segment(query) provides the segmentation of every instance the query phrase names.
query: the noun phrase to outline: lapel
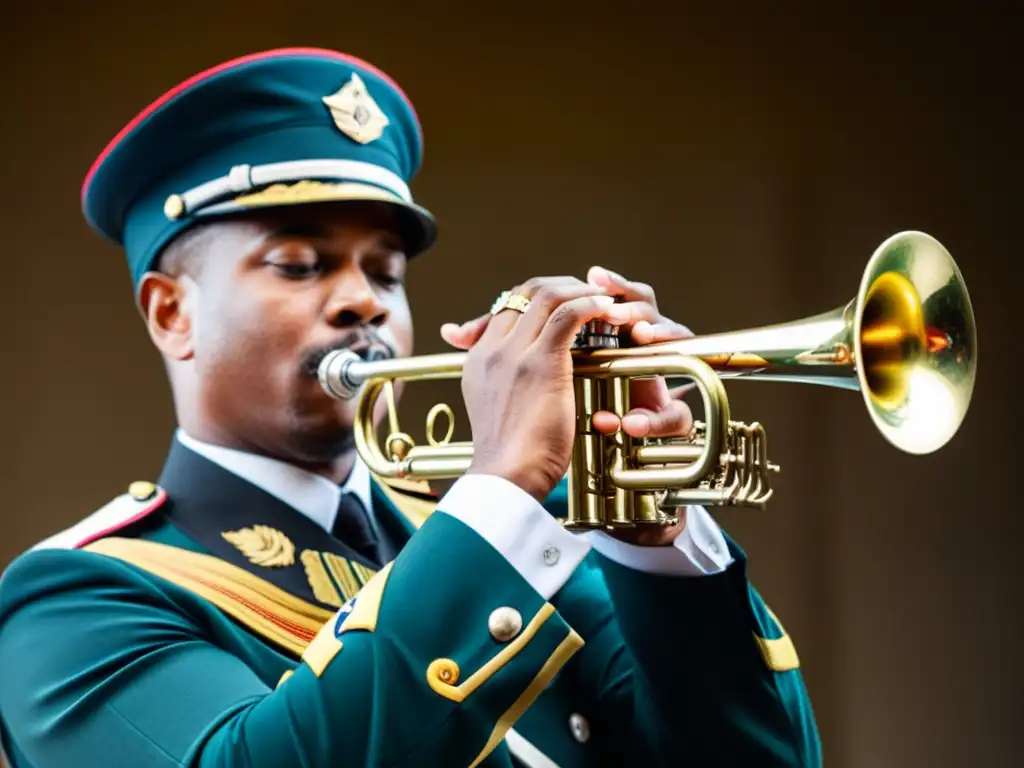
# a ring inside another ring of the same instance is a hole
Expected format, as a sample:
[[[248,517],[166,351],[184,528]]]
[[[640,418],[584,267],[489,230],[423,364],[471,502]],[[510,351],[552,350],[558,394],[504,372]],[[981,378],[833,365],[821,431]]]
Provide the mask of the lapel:
[[[332,536],[299,511],[219,465],[194,452],[174,440],[159,482],[169,497],[164,509],[169,522],[215,557],[316,608],[334,611],[342,606],[376,573],[376,565]],[[383,533],[385,551],[395,557],[437,504],[425,487],[396,481],[394,487],[374,477],[371,488],[372,511]]]
[[[249,573],[302,600],[327,609],[338,609],[377,571],[375,565],[334,537],[300,512],[249,482],[174,441],[159,482],[169,496],[165,511],[169,522],[217,558]]]

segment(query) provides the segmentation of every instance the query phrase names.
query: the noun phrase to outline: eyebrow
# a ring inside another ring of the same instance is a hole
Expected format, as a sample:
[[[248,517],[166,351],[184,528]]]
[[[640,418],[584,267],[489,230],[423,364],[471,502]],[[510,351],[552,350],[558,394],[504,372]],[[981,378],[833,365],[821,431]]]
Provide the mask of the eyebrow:
[[[270,228],[269,239],[283,238],[326,239],[332,236],[332,226],[316,220],[300,221],[279,222]],[[402,237],[387,227],[381,226],[374,231],[380,238],[381,247],[391,251],[405,251],[405,245]]]
[[[270,228],[270,237],[276,238],[287,237],[295,237],[313,239],[325,238],[330,236],[330,228],[325,224],[314,221],[294,221],[278,223]]]

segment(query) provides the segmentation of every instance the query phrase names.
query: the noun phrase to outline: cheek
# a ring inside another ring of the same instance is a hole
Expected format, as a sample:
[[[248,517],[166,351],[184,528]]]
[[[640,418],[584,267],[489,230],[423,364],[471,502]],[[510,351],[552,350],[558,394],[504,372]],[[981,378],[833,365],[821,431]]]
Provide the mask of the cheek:
[[[403,300],[389,306],[389,318],[388,327],[394,338],[400,356],[406,356],[412,353],[414,338],[413,327],[409,305]]]
[[[279,298],[246,295],[238,290],[225,301],[207,304],[198,316],[194,346],[197,366],[207,371],[215,371],[219,374],[248,375],[258,379],[261,371],[268,372],[285,365],[292,369],[307,328],[301,309]]]

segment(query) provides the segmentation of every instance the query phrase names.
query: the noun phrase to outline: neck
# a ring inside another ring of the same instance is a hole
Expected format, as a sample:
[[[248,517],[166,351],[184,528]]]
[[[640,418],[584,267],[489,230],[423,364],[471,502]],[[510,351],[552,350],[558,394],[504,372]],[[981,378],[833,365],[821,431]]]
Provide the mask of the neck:
[[[349,449],[326,464],[305,464],[298,462],[290,462],[306,470],[325,477],[340,485],[344,483],[351,473],[357,457],[355,449]]]

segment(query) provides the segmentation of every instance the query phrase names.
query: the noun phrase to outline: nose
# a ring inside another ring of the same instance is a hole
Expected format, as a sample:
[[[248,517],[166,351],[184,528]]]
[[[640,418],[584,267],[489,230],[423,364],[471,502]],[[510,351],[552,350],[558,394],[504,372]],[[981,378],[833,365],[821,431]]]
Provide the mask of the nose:
[[[339,273],[325,309],[327,322],[334,328],[347,328],[368,325],[379,327],[384,325],[388,318],[388,310],[360,269],[353,268],[344,270]]]

